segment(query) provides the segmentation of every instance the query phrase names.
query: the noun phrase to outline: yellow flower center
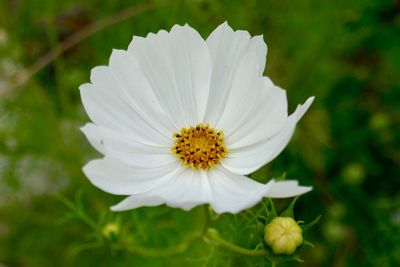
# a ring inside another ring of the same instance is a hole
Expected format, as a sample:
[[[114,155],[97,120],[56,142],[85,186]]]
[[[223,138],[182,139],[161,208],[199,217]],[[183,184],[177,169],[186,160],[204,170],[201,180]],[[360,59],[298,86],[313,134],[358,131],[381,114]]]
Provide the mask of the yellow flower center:
[[[179,133],[174,133],[174,146],[172,150],[183,163],[193,168],[202,169],[209,169],[220,163],[220,160],[227,154],[227,149],[224,145],[223,131],[218,131],[208,126],[210,125],[198,124],[196,127],[182,128]]]

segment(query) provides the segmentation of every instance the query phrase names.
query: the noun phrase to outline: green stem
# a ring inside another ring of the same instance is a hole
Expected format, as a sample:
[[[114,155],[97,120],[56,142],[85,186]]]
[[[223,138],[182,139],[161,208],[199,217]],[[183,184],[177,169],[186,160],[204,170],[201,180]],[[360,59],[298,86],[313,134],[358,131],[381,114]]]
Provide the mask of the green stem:
[[[262,250],[252,250],[241,247],[221,238],[216,230],[212,229],[208,229],[205,235],[205,238],[212,241],[218,245],[234,252],[245,255],[252,256],[267,256],[267,255],[266,251]]]
[[[148,257],[157,257],[168,256],[181,253],[187,250],[187,249],[193,241],[200,237],[202,237],[215,243],[220,246],[240,254],[250,256],[268,256],[266,250],[252,250],[244,248],[229,242],[220,237],[218,233],[215,229],[208,228],[209,226],[209,213],[208,206],[204,205],[202,209],[202,221],[201,225],[196,229],[200,229],[199,230],[190,235],[179,243],[179,244],[164,248],[149,248],[133,245],[118,246],[117,249],[124,249],[132,253],[139,254]],[[275,266],[275,263],[272,263],[272,266]]]
[[[140,246],[133,244],[117,245],[113,248],[129,251],[128,252],[137,254],[142,255],[148,257],[159,257],[168,256],[181,253],[187,250],[187,249],[193,241],[205,235],[208,228],[209,222],[210,221],[209,217],[209,213],[208,206],[205,204],[201,210],[200,217],[202,217],[195,221],[199,221],[202,222],[195,228],[197,229],[193,233],[189,235],[179,243],[175,245],[163,248],[149,248]]]
[[[193,241],[201,236],[201,234],[197,233],[194,234],[189,236],[180,242],[179,244],[168,247],[162,248],[148,248],[134,245],[118,246],[114,246],[114,248],[125,250],[131,253],[137,254],[148,257],[159,257],[168,256],[181,253],[185,251],[186,251],[189,246]]]
[[[76,211],[75,212],[76,216],[77,216],[90,227],[96,232],[100,231],[99,230],[99,226],[84,213],[84,212],[78,210]]]
[[[202,232],[201,230],[202,235],[205,235],[209,225],[210,221],[209,206],[207,205],[203,205],[202,209],[203,211],[203,219]]]
[[[85,214],[85,212],[77,206],[71,201],[64,196],[60,194],[57,194],[55,197],[60,201],[69,209],[73,212],[74,215],[85,223],[96,232],[100,231],[99,230],[99,226]]]

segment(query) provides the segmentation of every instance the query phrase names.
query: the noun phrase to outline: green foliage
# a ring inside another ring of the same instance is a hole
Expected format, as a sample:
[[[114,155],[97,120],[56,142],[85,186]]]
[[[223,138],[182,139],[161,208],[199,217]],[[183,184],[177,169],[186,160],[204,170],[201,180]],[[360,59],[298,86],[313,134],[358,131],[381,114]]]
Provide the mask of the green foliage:
[[[309,95],[316,95],[315,103],[298,125],[294,139],[278,158],[252,175],[253,179],[264,182],[285,172],[287,177],[314,186],[314,190],[301,198],[295,209],[296,219],[310,221],[317,214],[323,214],[323,220],[306,235],[315,244],[315,248],[302,250],[299,254],[307,266],[400,266],[400,183],[398,166],[400,162],[400,7],[396,1],[343,1],[266,1],[262,0],[228,1],[199,0],[191,1],[156,0],[108,1],[63,1],[41,0],[22,1],[2,0],[0,4],[0,266],[269,266],[266,258],[240,255],[207,243],[200,238],[188,241],[202,229],[204,210],[201,206],[189,212],[166,207],[142,208],[128,212],[112,213],[107,209],[121,199],[96,189],[82,174],[81,167],[89,160],[98,156],[78,130],[88,120],[80,101],[78,86],[88,81],[91,67],[107,64],[112,48],[126,48],[133,34],[142,36],[160,29],[169,29],[175,23],[189,23],[205,37],[219,24],[226,20],[234,29],[245,29],[254,34],[263,34],[269,48],[266,74],[277,84],[288,91],[290,112]],[[276,208],[269,202],[261,203],[253,209],[235,215],[209,213],[210,224],[225,240],[248,249],[260,249],[260,227],[290,204],[289,200],[275,201]],[[46,64],[36,68],[38,59],[50,51],[56,51],[75,33],[106,18],[136,5],[138,10],[144,6],[150,9],[127,19],[98,30]],[[104,229],[110,225],[118,226],[110,237]],[[170,252],[156,257],[158,248],[168,248]],[[284,214],[293,215],[290,208]],[[285,266],[297,266],[293,261]]]

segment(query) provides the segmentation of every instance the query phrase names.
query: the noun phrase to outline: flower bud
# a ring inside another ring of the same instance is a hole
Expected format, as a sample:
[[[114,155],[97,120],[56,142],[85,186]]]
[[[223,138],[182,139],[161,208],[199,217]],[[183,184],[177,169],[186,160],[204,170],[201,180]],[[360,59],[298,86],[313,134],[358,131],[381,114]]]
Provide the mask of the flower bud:
[[[104,237],[111,239],[116,239],[117,235],[118,236],[120,228],[118,224],[114,222],[113,223],[109,223],[104,226],[101,231]]]
[[[264,238],[266,243],[271,247],[272,251],[276,254],[285,254],[289,255],[295,252],[297,247],[303,243],[302,230],[295,220],[290,217],[275,217],[270,223],[265,226],[264,231]]]

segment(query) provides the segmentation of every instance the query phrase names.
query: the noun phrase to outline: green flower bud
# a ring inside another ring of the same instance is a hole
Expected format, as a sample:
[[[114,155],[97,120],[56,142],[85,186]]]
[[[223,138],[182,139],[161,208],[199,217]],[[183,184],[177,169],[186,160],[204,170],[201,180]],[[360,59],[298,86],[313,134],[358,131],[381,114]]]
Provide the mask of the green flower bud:
[[[275,217],[270,223],[265,226],[264,231],[264,238],[266,243],[271,247],[272,251],[276,254],[285,254],[289,255],[295,252],[298,246],[299,246],[303,243],[302,230],[295,220],[290,217]]]
[[[104,226],[101,231],[104,237],[111,239],[116,239],[117,235],[118,236],[120,229],[120,227],[118,223],[112,222],[114,223],[109,223]]]

